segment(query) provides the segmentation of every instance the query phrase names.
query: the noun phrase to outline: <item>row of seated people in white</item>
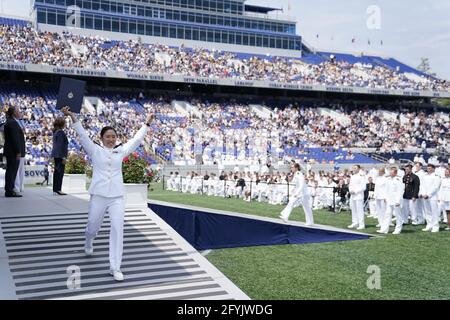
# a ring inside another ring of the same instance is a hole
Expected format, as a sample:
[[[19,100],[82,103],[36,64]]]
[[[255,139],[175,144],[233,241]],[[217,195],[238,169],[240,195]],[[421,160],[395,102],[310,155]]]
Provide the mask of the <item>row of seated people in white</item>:
[[[207,158],[203,157],[203,165],[213,165],[218,164],[220,170],[226,166],[233,166],[248,167],[250,172],[255,172],[264,173],[265,166],[258,164],[257,160],[247,159],[235,159],[234,157],[230,157],[225,159],[220,159],[214,158],[216,159]],[[177,166],[196,165],[196,159],[189,156],[184,156],[184,158],[179,158],[181,157],[174,156],[173,164]],[[286,162],[281,159],[277,161],[277,165],[282,165]],[[266,161],[261,162],[266,164]]]
[[[180,175],[172,175],[167,182],[167,189],[169,190],[194,194],[203,193],[210,196],[233,197],[243,198],[245,200],[249,201],[252,199],[260,201],[267,201],[272,204],[280,204],[285,202],[288,194],[288,187],[287,183],[281,184],[277,184],[264,181],[257,183],[251,178],[247,176],[244,178],[245,186],[238,185],[238,180],[233,177],[222,180],[217,176],[213,174],[211,176],[208,180],[204,180],[204,177],[197,174],[193,176],[189,175],[185,177],[181,177]],[[291,184],[291,190],[293,188]]]
[[[420,186],[418,194],[419,198],[412,200],[403,198],[405,185],[399,174],[386,176],[384,169],[380,170],[379,175],[374,179],[375,189],[373,193],[369,193],[369,205],[370,215],[378,220],[379,233],[388,233],[389,227],[393,218],[396,220],[395,234],[399,234],[402,229],[402,225],[407,223],[411,219],[413,225],[427,224],[423,231],[427,231],[438,232],[441,217],[444,223],[448,223],[447,212],[450,208],[450,169],[444,170],[444,176],[439,175],[432,169],[428,172],[423,171],[417,164],[413,171],[418,177],[420,182]],[[353,186],[354,191],[359,188],[357,195],[352,203],[356,206],[361,204],[361,196],[365,189],[366,181],[365,177],[359,173],[352,176],[354,184],[359,186]],[[353,208],[360,220],[355,220],[349,227],[353,228],[355,227],[364,226],[364,216],[358,206]],[[359,203],[355,203],[356,198]]]
[[[264,180],[257,182],[252,178],[248,176],[244,177],[245,186],[239,186],[237,179],[221,180],[214,174],[206,181],[203,176],[195,174],[193,178],[190,174],[185,178],[174,174],[167,180],[167,190],[196,194],[203,193],[209,196],[234,197],[241,198],[246,201],[250,201],[267,202],[274,205],[287,203],[289,194],[289,189],[291,194],[295,187],[292,183],[288,184],[282,181],[278,183],[265,181]],[[309,183],[308,187],[311,198],[311,203],[314,209],[321,209],[333,205],[333,186],[327,186],[326,188],[320,187],[318,183]]]

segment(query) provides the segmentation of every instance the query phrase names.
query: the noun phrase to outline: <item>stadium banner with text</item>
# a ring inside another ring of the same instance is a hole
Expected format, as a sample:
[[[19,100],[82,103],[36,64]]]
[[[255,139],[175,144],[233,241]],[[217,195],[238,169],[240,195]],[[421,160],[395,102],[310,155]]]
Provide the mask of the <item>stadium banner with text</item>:
[[[33,184],[40,183],[44,181],[44,166],[42,165],[32,166],[26,165],[25,167],[24,184]],[[49,184],[51,184],[52,180],[52,172],[49,172]]]
[[[351,87],[320,85],[310,85],[269,81],[210,78],[176,75],[166,75],[138,72],[129,72],[110,70],[86,69],[61,67],[39,64],[27,64],[0,62],[0,70],[6,70],[24,72],[30,72],[78,76],[93,77],[128,79],[148,81],[171,82],[213,85],[243,87],[278,89],[306,91],[314,91],[344,93],[384,95],[438,98],[450,98],[450,92],[438,91],[396,90],[355,87]]]

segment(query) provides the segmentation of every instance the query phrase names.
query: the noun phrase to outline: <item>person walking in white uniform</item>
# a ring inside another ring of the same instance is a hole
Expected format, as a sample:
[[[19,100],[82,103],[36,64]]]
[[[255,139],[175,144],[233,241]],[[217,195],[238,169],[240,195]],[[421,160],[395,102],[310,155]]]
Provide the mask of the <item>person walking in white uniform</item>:
[[[396,226],[393,234],[400,234],[402,229],[403,223],[403,218],[401,209],[403,197],[405,186],[402,180],[398,175],[398,170],[396,167],[392,167],[390,171],[390,177],[386,179],[385,188],[385,196],[386,212],[383,221],[381,221],[381,228],[376,232],[387,234],[389,229],[390,222],[392,214],[394,214],[396,218]]]
[[[312,203],[307,184],[303,175],[300,171],[300,166],[297,162],[291,166],[291,170],[293,174],[292,181],[295,185],[294,190],[290,193],[289,197],[289,201],[286,207],[281,213],[279,217],[287,223],[290,215],[295,207],[302,205],[305,213],[306,223],[307,226],[310,226],[314,224],[313,213],[311,207]]]
[[[439,232],[439,222],[440,214],[439,216],[438,197],[438,192],[440,188],[441,180],[435,173],[435,166],[432,164],[428,164],[427,169],[427,174],[424,175],[421,181],[419,192],[419,197],[423,199],[425,217],[427,223],[426,228],[422,229],[424,231]]]
[[[450,168],[446,168],[443,179],[441,180],[441,184],[438,197],[439,201],[440,212],[443,212],[444,218],[444,222],[448,224],[448,227],[444,230],[450,230]]]
[[[116,146],[117,135],[115,129],[111,127],[104,127],[101,132],[101,138],[103,147],[93,142],[89,137],[76,116],[72,113],[67,106],[61,110],[66,116],[70,116],[73,122],[73,127],[79,136],[81,144],[85,151],[89,156],[91,160],[93,168],[93,173],[92,182],[89,189],[90,198],[89,205],[88,222],[85,233],[86,237],[85,250],[86,255],[89,256],[93,254],[93,242],[101,226],[104,215],[108,211],[111,222],[109,246],[110,273],[116,281],[123,281],[124,277],[120,269],[122,260],[123,246],[123,230],[125,209],[124,206],[124,190],[122,170],[122,164],[123,158],[132,153],[143,142],[153,118],[152,113],[148,116],[147,121],[132,139],[125,144]]]
[[[365,229],[364,203],[364,192],[366,189],[366,177],[361,174],[361,168],[359,165],[355,165],[352,170],[354,174],[351,176],[349,185],[350,199],[350,205],[352,216],[352,224],[347,227],[350,228],[357,228],[357,230],[361,230]]]

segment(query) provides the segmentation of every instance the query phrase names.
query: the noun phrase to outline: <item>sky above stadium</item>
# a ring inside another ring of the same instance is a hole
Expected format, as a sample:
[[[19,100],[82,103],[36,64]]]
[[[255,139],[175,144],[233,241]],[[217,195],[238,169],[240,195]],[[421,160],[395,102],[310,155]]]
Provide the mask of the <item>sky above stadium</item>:
[[[395,58],[414,67],[419,65],[421,56],[429,58],[432,71],[440,77],[450,80],[450,0],[336,0],[248,0],[247,3],[267,6],[284,9],[282,14],[295,17],[298,22],[297,31],[310,46],[323,50],[332,51],[361,52],[371,53]],[[31,0],[0,0],[0,11],[5,14],[20,17],[29,17]]]

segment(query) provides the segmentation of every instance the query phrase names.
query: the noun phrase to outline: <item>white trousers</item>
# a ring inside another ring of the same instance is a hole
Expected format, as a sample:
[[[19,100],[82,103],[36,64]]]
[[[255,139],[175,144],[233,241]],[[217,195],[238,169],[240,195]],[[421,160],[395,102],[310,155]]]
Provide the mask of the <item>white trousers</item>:
[[[416,200],[416,206],[417,220],[420,220],[418,221],[423,222],[425,219],[424,203],[424,199],[420,199],[420,198]]]
[[[378,218],[377,209],[376,200],[374,199],[370,199],[369,202],[369,212],[372,217]]]
[[[281,212],[281,216],[286,219],[288,219],[294,208],[299,206],[302,205],[305,213],[306,225],[310,225],[314,224],[313,213],[311,207],[311,205],[312,201],[310,196],[308,195],[301,195],[299,196],[291,196],[287,205],[283,211]]]
[[[423,199],[423,201],[425,217],[427,224],[427,228],[439,229],[439,223],[440,213],[439,209],[438,202],[437,200]]]
[[[24,190],[24,186],[25,166],[25,158],[21,157],[20,160],[19,166],[16,177],[15,181],[15,185],[14,190],[19,193],[23,191]]]
[[[120,270],[122,260],[123,248],[123,238],[124,218],[125,210],[123,197],[108,198],[96,195],[91,195],[89,206],[88,224],[87,225],[85,234],[87,240],[93,240],[97,235],[102,223],[105,213],[109,213],[111,228],[110,227],[109,248],[110,270]]]
[[[377,200],[377,203],[379,203],[380,209],[378,212],[378,216],[380,227],[380,231],[383,232],[388,232],[389,230],[390,225],[392,221],[392,216],[393,212],[392,209],[388,211],[387,205],[385,201],[383,200]]]
[[[358,225],[358,227],[365,227],[364,205],[364,201],[363,199],[359,200],[354,200],[350,197],[350,206],[352,217],[352,224]]]
[[[390,221],[392,216],[396,216],[396,225],[395,230],[397,231],[401,231],[404,222],[403,217],[402,209],[400,206],[390,205],[386,205],[386,214],[385,221],[380,230],[384,232],[389,230]]]
[[[443,221],[444,223],[448,223],[447,215],[446,211],[449,210],[450,210],[450,201],[441,201],[443,200],[439,201],[439,212],[442,213],[443,217]]]
[[[409,216],[411,216],[412,223],[413,222],[417,223],[421,223],[425,220],[424,219],[421,211],[420,214],[418,210],[419,204],[419,198],[414,201],[410,199],[403,199],[403,208],[402,206],[403,214],[403,218],[405,223],[407,221]]]
[[[376,199],[376,215],[378,220],[378,224],[383,225],[383,222],[386,216],[386,204],[384,199]],[[390,222],[390,220],[388,225],[389,227]]]

